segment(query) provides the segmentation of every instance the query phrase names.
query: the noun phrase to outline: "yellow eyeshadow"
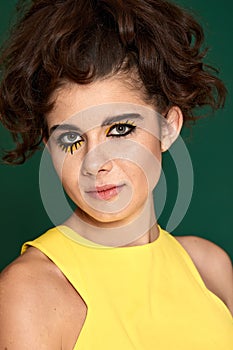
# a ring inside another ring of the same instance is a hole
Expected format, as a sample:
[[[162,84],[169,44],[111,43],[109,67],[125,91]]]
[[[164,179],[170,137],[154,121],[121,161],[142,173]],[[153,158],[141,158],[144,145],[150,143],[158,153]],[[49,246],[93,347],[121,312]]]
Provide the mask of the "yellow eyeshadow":
[[[105,135],[107,135],[109,131],[112,126],[108,127],[106,131],[105,130]]]
[[[114,127],[115,126],[122,125],[131,124],[129,125],[134,125],[134,121],[128,121],[128,120],[124,122],[117,122],[108,127],[106,131],[105,130],[105,135],[107,135],[109,133],[110,129]]]

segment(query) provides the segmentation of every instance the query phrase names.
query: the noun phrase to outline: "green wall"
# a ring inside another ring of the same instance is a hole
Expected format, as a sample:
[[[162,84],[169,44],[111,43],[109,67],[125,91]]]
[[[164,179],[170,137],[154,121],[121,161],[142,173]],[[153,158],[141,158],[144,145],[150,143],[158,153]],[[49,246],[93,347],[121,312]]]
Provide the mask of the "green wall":
[[[229,91],[228,99],[225,108],[204,120],[199,121],[193,129],[191,139],[187,129],[182,132],[191,156],[195,174],[194,192],[190,206],[183,220],[173,233],[177,235],[197,235],[211,240],[225,249],[233,260],[233,231],[232,227],[233,169],[232,161],[233,151],[233,101],[233,67],[232,63],[233,55],[232,35],[233,29],[232,15],[233,11],[233,2],[226,0],[220,1],[204,0],[176,0],[179,4],[195,12],[205,28],[207,44],[210,48],[208,62],[222,69],[220,76],[225,82]],[[0,166],[0,192],[1,197],[0,205],[1,225],[0,244],[1,248],[0,269],[9,263],[19,254],[21,244],[25,241],[36,237],[52,226],[41,202],[39,189],[38,172],[41,153],[39,152],[23,166]],[[172,189],[175,177],[170,172],[171,159],[167,153],[164,158],[164,168],[166,173],[170,193],[171,203],[167,203],[164,211],[160,219],[160,225],[166,227],[166,222],[175,199],[175,193]],[[3,40],[10,22],[13,17],[15,1],[10,0],[6,2],[0,1],[0,40]],[[11,147],[11,141],[7,132],[0,127],[0,147]]]

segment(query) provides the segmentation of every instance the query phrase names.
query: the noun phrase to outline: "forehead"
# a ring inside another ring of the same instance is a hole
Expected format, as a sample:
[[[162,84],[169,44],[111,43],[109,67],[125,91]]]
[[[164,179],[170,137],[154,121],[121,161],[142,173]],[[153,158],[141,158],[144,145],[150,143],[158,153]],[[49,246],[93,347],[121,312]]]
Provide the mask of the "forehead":
[[[144,95],[142,90],[135,87],[128,80],[121,78],[109,78],[104,80],[95,82],[90,84],[83,85],[72,83],[67,83],[54,92],[51,99],[54,105],[52,111],[48,113],[46,117],[49,126],[53,123],[62,122],[84,110],[86,110],[90,107],[113,103],[131,103],[141,105],[153,109],[153,107],[144,101]]]
[[[140,89],[136,89],[130,84],[123,79],[109,78],[102,81],[97,81],[93,83],[85,85],[81,85],[70,83],[63,86],[58,90],[54,96],[54,107],[47,117],[47,122],[49,130],[58,126],[71,125],[68,129],[72,129],[72,125],[76,127],[73,128],[84,133],[94,128],[110,124],[116,121],[125,121],[129,120],[135,122],[136,125],[158,136],[158,127],[163,119],[156,111],[154,107],[143,99],[144,95]]]

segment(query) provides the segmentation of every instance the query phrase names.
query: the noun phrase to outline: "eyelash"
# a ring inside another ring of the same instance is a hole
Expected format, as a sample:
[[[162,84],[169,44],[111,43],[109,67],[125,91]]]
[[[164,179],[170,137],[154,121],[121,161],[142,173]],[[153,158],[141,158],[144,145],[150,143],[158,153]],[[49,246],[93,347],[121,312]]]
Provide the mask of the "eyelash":
[[[134,132],[136,127],[133,122],[127,120],[126,122],[119,122],[114,124],[107,129],[105,133],[107,138],[108,137],[124,137]],[[67,143],[61,140],[65,137],[72,135],[76,135],[76,137],[81,137],[80,135],[75,133],[76,132],[69,132],[63,134],[58,137],[57,143],[62,150],[62,151],[69,152],[73,155],[74,151],[79,149],[84,141],[85,140],[74,141],[76,142],[71,143]],[[114,130],[117,126],[123,126],[129,129],[123,134],[114,135],[110,135],[110,132]]]
[[[119,122],[114,124],[107,129],[105,133],[107,137],[123,137],[134,132],[136,127],[133,122],[127,120],[126,122]],[[113,129],[117,127],[118,126],[124,126],[128,128],[129,128],[129,130],[123,134],[113,135],[108,135]]]
[[[84,141],[82,140],[76,141],[72,143],[67,143],[61,140],[65,137],[72,135],[76,135],[77,136],[75,137],[80,136],[74,132],[68,132],[70,133],[65,133],[59,136],[57,142],[59,146],[62,150],[62,151],[69,152],[73,155],[74,151],[78,149],[82,144]]]

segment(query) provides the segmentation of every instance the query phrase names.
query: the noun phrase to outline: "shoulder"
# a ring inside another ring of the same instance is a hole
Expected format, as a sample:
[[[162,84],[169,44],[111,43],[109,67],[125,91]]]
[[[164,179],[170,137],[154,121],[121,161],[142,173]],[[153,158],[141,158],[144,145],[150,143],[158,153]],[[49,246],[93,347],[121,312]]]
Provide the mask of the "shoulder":
[[[59,348],[58,337],[50,337],[48,331],[52,334],[58,332],[61,323],[56,310],[59,310],[58,302],[59,298],[56,291],[59,279],[56,278],[52,267],[43,257],[30,249],[28,252],[18,258],[1,273],[0,282],[0,306],[1,310],[0,333],[0,348],[25,349],[33,348],[39,350],[40,346],[46,349],[52,349]],[[35,339],[38,339],[38,344],[35,344]]]
[[[51,261],[35,248],[31,248],[11,264],[0,274],[0,307],[1,311],[0,324],[0,348],[23,349],[56,349],[61,348],[61,339],[64,332],[64,323],[69,322],[69,318],[72,318],[72,308],[66,305],[70,306],[70,300],[75,300],[73,289],[60,271]],[[37,341],[35,345],[35,338]]]
[[[34,297],[37,297],[41,293],[50,294],[46,292],[51,285],[57,285],[62,279],[62,274],[58,268],[42,253],[35,248],[30,247],[24,254],[19,257],[8,266],[4,269],[0,276],[1,291],[5,291],[6,287],[9,293],[13,293],[15,294],[24,290],[27,291],[29,287],[31,292],[26,294],[28,302]],[[55,294],[55,289],[53,291]]]
[[[193,261],[201,276],[207,288],[221,299],[228,307],[233,315],[233,272],[232,263],[230,258],[226,252],[221,248],[215,244],[205,239],[199,237],[193,236],[176,236],[177,241],[182,245],[189,255]]]

